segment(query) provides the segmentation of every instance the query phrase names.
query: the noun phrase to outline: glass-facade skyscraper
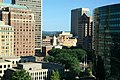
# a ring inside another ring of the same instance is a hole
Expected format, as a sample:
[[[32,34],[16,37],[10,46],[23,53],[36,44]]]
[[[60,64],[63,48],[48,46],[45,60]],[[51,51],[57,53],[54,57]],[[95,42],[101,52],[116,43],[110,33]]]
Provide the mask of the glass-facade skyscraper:
[[[120,4],[112,4],[114,5],[110,5],[99,7],[95,9],[94,10],[94,45],[96,57],[97,58],[96,62],[98,63],[95,63],[99,66],[103,65],[101,69],[97,70],[98,78],[101,80],[103,80],[99,78],[102,76],[99,75],[104,74],[105,76],[103,78],[106,80],[120,80],[120,51],[119,53],[120,49],[120,11],[119,7],[120,9]]]

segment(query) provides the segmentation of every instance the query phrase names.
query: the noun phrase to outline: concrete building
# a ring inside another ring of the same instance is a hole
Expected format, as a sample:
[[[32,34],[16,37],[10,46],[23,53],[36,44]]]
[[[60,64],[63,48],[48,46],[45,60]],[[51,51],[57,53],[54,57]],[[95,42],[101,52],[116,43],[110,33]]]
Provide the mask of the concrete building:
[[[0,60],[0,80],[1,80],[1,79],[3,76],[5,72],[8,68],[12,68],[12,62],[8,62],[1,59]]]
[[[79,23],[78,25],[79,21],[79,17],[80,17],[85,13],[89,13],[90,9],[89,11],[89,8],[79,8],[71,10],[71,32],[73,35],[74,36],[78,36],[78,29]]]
[[[5,61],[12,62],[12,66],[15,67],[16,67],[18,63],[23,63],[32,62],[36,62],[36,58],[33,56],[23,56],[19,57],[9,57],[3,58]]]
[[[42,46],[47,46],[52,45],[52,38],[53,37],[47,36],[43,39],[42,40]]]
[[[9,25],[14,27],[14,52],[15,56],[28,56],[35,55],[35,22],[34,15],[26,6],[14,5],[1,3],[0,5],[1,9],[0,14],[0,20],[4,21],[6,25]]]
[[[100,80],[120,80],[120,51],[119,53],[120,49],[120,8],[119,10],[120,6],[120,2],[119,4],[106,5],[106,6],[99,7],[94,9],[94,47],[97,60],[96,65],[98,69],[96,75],[97,73],[97,78]]]
[[[42,69],[42,64],[38,63],[21,63],[17,65],[19,66],[18,67],[22,69],[26,69],[24,70],[28,71],[32,78],[32,80],[47,80],[48,73],[48,69]]]
[[[14,56],[14,28],[8,25],[5,25],[3,21],[0,21],[0,57],[5,57]]]
[[[62,65],[55,64],[45,63],[19,63],[17,67],[18,68],[12,68],[7,70],[4,77],[4,80],[9,80],[10,79],[13,72],[20,69],[25,69],[28,73],[29,71],[29,73],[32,78],[32,80],[50,80],[50,77],[52,73],[52,71],[58,69],[63,76],[64,74],[64,69]]]
[[[62,33],[58,33],[57,39],[58,43],[58,45],[71,47],[72,46],[76,46],[77,40],[75,37],[74,39],[72,34],[69,33],[71,32],[60,32]]]
[[[41,52],[42,42],[42,22],[41,24],[42,20],[42,0],[12,0],[12,4],[16,4],[26,6],[31,10],[32,10],[32,13],[34,13],[35,21],[35,27],[36,25],[35,30],[35,48],[36,52],[35,50],[36,54]]]
[[[7,58],[3,58],[5,61],[10,62],[12,63],[12,67],[16,67],[19,62],[21,59],[20,57],[11,57]]]
[[[42,49],[42,53],[44,53],[40,55],[44,56],[48,56],[48,51],[52,50],[53,48],[52,44],[51,46],[43,46]]]
[[[29,72],[30,77],[31,75],[32,80],[51,80],[49,79],[48,78],[48,69],[42,69],[42,64],[38,63],[22,63],[18,64],[17,68],[12,68],[7,70],[4,76],[4,80],[10,80],[11,77],[14,71],[21,69],[25,69],[28,73]]]

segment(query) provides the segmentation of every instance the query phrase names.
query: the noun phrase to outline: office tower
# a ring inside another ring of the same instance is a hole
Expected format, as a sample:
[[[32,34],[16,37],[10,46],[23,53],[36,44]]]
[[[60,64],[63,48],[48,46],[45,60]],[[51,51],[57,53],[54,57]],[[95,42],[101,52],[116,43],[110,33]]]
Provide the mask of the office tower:
[[[79,9],[75,9],[71,11],[71,33],[75,36],[77,36],[78,40],[77,45],[81,46],[82,47],[87,50],[91,50],[92,46],[92,15],[91,17],[90,12],[88,8],[77,8]]]
[[[36,23],[34,24],[36,25],[35,32],[35,50],[36,54],[41,52],[42,40],[42,25],[41,21],[42,17],[42,10],[41,12],[42,8],[42,0],[12,0],[12,4],[15,4],[27,6],[30,10],[31,9],[34,14]]]
[[[78,27],[79,23],[78,25],[79,21],[79,17],[80,17],[85,13],[89,13],[90,9],[89,11],[89,8],[79,8],[71,10],[71,32],[73,35],[74,36],[78,36]]]
[[[8,25],[5,25],[3,21],[0,21],[0,57],[7,57],[14,56],[13,52],[14,54],[14,28]]]
[[[78,19],[78,38],[77,36],[78,40],[77,45],[81,45],[84,49],[89,50],[93,49],[92,48],[92,18],[90,14],[91,13],[83,13],[83,15],[81,15]]]
[[[112,4],[114,5],[110,5],[99,7],[95,9],[94,10],[94,42],[95,52],[96,54],[98,67],[96,68],[100,68],[100,66],[104,69],[97,69],[97,75],[99,79],[100,80],[104,80],[104,76],[105,78],[105,80],[120,80],[120,51],[119,53],[120,49],[120,11],[119,7],[120,9],[120,4]],[[105,74],[105,76],[103,75],[101,74]],[[102,65],[104,66],[101,66]]]
[[[5,23],[6,24],[11,26],[14,27],[14,54],[17,56],[28,56],[35,55],[35,24],[34,15],[27,7],[23,6],[16,5],[6,4],[3,3],[1,4],[0,5],[2,8],[0,14],[0,20],[4,21]]]

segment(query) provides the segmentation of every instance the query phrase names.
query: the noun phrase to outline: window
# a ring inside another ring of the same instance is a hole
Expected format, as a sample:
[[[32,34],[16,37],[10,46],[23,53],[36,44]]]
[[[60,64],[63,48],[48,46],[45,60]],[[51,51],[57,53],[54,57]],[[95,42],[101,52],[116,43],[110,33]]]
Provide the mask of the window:
[[[29,68],[29,70],[32,70],[32,68]]]
[[[2,65],[0,65],[0,68],[2,68]]]
[[[8,69],[10,66],[11,65],[8,65]]]
[[[4,65],[4,68],[6,68],[6,65]]]
[[[2,73],[2,70],[0,70],[0,73]]]

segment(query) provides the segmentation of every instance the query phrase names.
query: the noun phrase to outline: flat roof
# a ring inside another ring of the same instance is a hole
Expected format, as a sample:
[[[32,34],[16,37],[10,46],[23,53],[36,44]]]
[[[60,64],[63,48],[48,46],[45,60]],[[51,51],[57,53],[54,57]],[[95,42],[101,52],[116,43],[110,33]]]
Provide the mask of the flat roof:
[[[15,5],[12,4],[2,3],[0,3],[0,6],[13,8],[20,9],[29,9],[25,6],[17,5],[13,4]]]
[[[32,65],[30,66],[34,65],[32,66],[39,65],[43,65],[40,63],[36,63],[28,62],[26,63],[18,63],[21,65]]]

